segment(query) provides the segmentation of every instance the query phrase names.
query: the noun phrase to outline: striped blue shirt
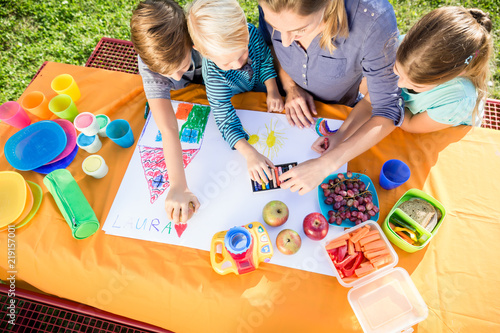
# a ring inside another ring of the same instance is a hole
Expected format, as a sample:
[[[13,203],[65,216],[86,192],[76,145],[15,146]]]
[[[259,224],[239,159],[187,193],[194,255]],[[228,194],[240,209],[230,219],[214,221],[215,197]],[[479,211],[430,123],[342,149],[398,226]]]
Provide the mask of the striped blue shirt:
[[[249,54],[249,60],[247,65],[240,69],[224,71],[211,61],[204,58],[202,65],[202,73],[206,87],[207,97],[217,125],[225,141],[229,143],[230,147],[234,149],[236,142],[242,139],[248,140],[248,134],[244,131],[241,123],[231,102],[231,98],[235,95],[241,93],[254,90],[265,91],[264,82],[277,76],[274,68],[272,56],[269,48],[255,26],[248,23],[249,35],[249,42],[248,46]]]

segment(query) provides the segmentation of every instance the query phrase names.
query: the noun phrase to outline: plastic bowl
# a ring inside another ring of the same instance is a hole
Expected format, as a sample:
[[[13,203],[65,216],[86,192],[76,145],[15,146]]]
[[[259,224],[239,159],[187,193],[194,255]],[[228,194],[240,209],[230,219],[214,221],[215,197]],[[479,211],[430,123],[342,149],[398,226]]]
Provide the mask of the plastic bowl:
[[[434,198],[426,193],[418,189],[410,189],[403,195],[393,207],[382,224],[382,228],[388,239],[395,245],[407,252],[413,253],[422,249],[427,245],[435,234],[436,234],[444,219],[446,214],[446,210],[442,204]],[[419,198],[427,201],[441,212],[441,217],[436,225],[426,240],[421,245],[417,246],[410,244],[401,238],[395,231],[390,228],[389,224],[390,218],[394,215],[402,219],[409,224],[419,230],[423,229],[420,225],[400,209],[397,207],[402,203],[412,198]]]
[[[364,174],[358,173],[353,172],[351,178],[359,178],[362,182],[366,184],[366,189],[370,191],[372,195],[372,201],[375,206],[379,207],[378,196],[374,185],[370,178]],[[321,212],[328,220],[329,216],[328,212],[331,211],[338,211],[334,209],[332,204],[329,205],[325,203],[325,198],[323,189],[318,185],[318,199],[321,211]],[[348,219],[344,219],[340,224],[331,224],[332,226],[351,227],[355,226],[356,224]],[[337,177],[338,173],[334,173],[324,179],[322,183],[328,183],[329,180]],[[378,221],[379,217],[379,211],[376,214],[368,219],[368,221]],[[346,179],[346,173],[342,173]]]

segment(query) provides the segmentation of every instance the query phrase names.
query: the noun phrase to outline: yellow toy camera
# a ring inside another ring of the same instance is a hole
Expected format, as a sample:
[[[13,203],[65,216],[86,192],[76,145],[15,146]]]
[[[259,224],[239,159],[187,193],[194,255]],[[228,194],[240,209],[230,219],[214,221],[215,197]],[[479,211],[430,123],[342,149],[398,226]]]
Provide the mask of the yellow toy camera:
[[[210,255],[211,263],[214,270],[219,274],[224,275],[232,272],[238,275],[251,272],[255,270],[261,262],[269,262],[273,254],[273,249],[267,232],[263,225],[257,222],[253,222],[241,227],[234,227],[226,231],[222,231],[215,234],[212,239]]]

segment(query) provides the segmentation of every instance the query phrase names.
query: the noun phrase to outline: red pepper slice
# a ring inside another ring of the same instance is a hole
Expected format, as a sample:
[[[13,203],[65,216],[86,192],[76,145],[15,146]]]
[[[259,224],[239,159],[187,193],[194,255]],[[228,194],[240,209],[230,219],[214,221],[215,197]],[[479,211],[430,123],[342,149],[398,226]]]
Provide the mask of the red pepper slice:
[[[344,260],[339,263],[334,263],[335,267],[340,271],[348,264],[352,261],[356,259],[357,255],[348,255]]]
[[[347,269],[345,265],[342,269],[342,272],[346,278],[347,277],[352,276],[354,273],[355,269],[357,269],[361,263],[364,257],[363,253],[362,252],[358,252],[355,260],[352,266],[348,269]]]

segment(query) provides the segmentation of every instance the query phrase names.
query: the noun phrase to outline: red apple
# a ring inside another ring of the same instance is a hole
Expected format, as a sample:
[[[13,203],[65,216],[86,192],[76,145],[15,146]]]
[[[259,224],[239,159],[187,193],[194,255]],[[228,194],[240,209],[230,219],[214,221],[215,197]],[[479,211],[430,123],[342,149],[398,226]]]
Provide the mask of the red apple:
[[[329,229],[329,225],[325,217],[320,213],[315,212],[309,214],[304,218],[303,225],[304,232],[306,236],[313,240],[320,240],[324,238],[327,234]]]
[[[295,231],[291,229],[284,229],[277,235],[276,242],[276,246],[281,253],[288,255],[294,254],[298,252],[301,246],[301,238],[299,234]]]
[[[287,205],[281,201],[277,200],[268,202],[264,207],[262,213],[264,222],[270,226],[276,227],[284,224],[288,219],[289,215],[289,211]]]

